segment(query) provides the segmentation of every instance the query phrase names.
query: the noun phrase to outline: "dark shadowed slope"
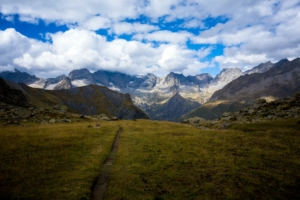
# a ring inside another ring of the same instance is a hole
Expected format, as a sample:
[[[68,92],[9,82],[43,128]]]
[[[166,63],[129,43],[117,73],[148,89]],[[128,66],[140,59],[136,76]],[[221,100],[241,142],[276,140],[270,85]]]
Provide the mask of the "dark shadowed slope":
[[[164,103],[160,104],[152,105],[151,108],[146,111],[151,119],[162,120],[178,121],[181,116],[186,113],[198,107],[200,104],[196,102],[186,99],[180,96],[181,95],[177,93]]]
[[[108,116],[115,116],[122,119],[126,119],[149,118],[146,114],[132,103],[130,95],[126,94],[122,94],[111,90],[105,87],[101,86],[92,85],[76,88],[72,88],[68,90],[55,90],[51,91],[33,88],[29,87],[24,84],[19,84],[7,81],[11,88],[21,90],[31,104],[38,107],[51,107],[58,104],[63,104],[67,106],[69,110],[76,113],[88,115],[105,114]]]

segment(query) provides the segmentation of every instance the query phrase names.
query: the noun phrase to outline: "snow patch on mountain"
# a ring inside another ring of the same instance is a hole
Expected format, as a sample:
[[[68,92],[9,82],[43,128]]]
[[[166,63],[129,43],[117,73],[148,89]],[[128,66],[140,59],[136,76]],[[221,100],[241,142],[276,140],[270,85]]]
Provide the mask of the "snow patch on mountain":
[[[46,82],[45,79],[40,78],[40,79],[34,82],[35,83],[28,84],[29,87],[37,88],[42,89],[44,88]]]
[[[89,85],[90,83],[91,85],[91,82],[87,80],[83,79],[81,80],[75,80],[71,81],[72,85],[76,87],[80,87]]]

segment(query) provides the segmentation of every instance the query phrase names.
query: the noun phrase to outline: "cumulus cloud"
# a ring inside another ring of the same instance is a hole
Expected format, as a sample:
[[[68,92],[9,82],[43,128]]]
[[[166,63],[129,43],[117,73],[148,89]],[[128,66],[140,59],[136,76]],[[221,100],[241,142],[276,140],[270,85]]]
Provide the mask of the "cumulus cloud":
[[[221,68],[232,67],[237,67],[244,70],[257,65],[263,62],[270,61],[275,62],[283,58],[294,58],[300,55],[299,47],[300,49],[300,10],[299,6],[295,6],[296,1],[286,1],[282,2],[273,0],[260,3],[246,9],[244,14],[237,12],[232,14],[233,16],[229,22],[223,24],[219,23],[213,28],[201,32],[198,36],[192,37],[192,42],[200,44],[221,44],[225,46],[223,55],[215,57],[214,61],[218,62]]]
[[[111,20],[107,18],[99,16],[94,16],[92,17],[87,19],[80,23],[80,27],[89,30],[93,30],[106,29],[111,27]]]
[[[171,44],[163,44],[156,46],[151,43],[144,43],[137,41],[127,41],[123,39],[116,39],[112,41],[107,41],[105,37],[97,34],[94,32],[81,29],[72,29],[68,31],[48,35],[51,39],[51,43],[45,43],[32,39],[26,37],[17,32],[13,29],[8,29],[0,32],[5,40],[1,40],[0,46],[1,54],[10,59],[0,61],[0,66],[8,65],[25,68],[30,72],[34,73],[38,76],[45,77],[51,77],[70,72],[71,70],[85,67],[93,71],[101,69],[113,71],[118,71],[133,74],[137,74],[154,73],[158,75],[164,75],[172,71],[180,72],[185,70],[185,74],[198,71],[204,66],[199,63],[200,56],[205,56],[211,50],[203,49],[198,51],[186,49],[185,45]],[[10,43],[16,44],[15,48],[8,48]]]

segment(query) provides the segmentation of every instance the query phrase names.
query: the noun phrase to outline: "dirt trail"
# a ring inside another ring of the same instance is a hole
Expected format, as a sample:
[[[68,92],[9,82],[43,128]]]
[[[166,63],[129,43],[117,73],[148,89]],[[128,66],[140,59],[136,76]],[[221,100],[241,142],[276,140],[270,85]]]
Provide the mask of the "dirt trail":
[[[119,129],[114,141],[110,154],[106,160],[105,160],[100,176],[97,177],[92,187],[92,191],[91,198],[93,200],[100,200],[104,199],[105,193],[107,189],[110,177],[110,173],[111,167],[113,164],[114,160],[118,147],[120,143],[120,134],[122,133],[122,129],[120,126]]]

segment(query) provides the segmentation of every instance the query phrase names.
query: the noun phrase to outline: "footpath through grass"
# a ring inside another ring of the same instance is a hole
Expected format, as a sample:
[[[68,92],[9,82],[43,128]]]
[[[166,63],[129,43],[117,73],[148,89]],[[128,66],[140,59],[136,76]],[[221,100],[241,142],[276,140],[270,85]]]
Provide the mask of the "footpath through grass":
[[[0,199],[89,199],[90,195],[90,190],[95,177],[99,175],[102,164],[109,153],[115,136],[118,129],[117,124],[107,123],[102,123],[102,128],[89,128],[88,125],[94,125],[95,123],[61,124],[49,125],[36,125],[32,127],[0,127]]]
[[[289,121],[234,125],[230,130],[201,130],[186,125],[164,122],[147,121],[125,122],[121,125],[124,129],[121,138],[121,142],[111,174],[109,189],[106,198],[110,199],[240,199],[300,199],[300,125],[294,120]]]
[[[37,125],[30,127],[0,127],[0,199],[89,199],[94,179],[100,174],[102,164],[109,153],[119,126],[123,128],[121,140],[112,169],[106,199],[252,199],[300,199],[300,126],[296,120],[246,124],[236,124],[228,130],[202,130],[188,125],[166,122],[160,122],[148,120],[101,122],[101,128],[88,128],[96,122],[71,124]]]

